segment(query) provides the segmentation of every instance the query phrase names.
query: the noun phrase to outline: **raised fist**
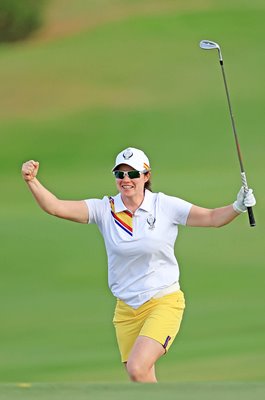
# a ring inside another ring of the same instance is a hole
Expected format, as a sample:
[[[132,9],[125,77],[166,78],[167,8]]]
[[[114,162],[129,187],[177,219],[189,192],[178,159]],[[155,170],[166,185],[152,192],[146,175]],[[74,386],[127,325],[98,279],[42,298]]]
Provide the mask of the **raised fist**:
[[[22,168],[22,176],[25,181],[29,181],[33,180],[36,176],[38,172],[39,166],[39,162],[32,160],[23,163]]]

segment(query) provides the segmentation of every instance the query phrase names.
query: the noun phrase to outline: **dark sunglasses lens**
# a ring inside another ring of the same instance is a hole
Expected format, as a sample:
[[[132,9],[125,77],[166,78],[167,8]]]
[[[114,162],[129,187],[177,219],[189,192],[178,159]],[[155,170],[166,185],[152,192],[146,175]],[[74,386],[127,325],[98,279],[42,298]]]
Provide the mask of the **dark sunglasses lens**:
[[[115,171],[114,172],[115,178],[119,179],[123,179],[124,177],[124,172],[122,171],[117,170]]]
[[[129,171],[128,174],[129,178],[132,179],[139,178],[140,176],[140,172],[136,170],[131,170],[133,171]]]

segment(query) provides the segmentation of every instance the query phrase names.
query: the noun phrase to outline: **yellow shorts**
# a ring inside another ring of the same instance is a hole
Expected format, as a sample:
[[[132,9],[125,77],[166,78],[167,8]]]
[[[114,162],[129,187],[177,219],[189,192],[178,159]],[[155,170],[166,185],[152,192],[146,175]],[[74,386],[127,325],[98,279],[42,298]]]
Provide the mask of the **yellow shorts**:
[[[128,360],[129,354],[138,336],[147,336],[159,342],[165,348],[165,352],[167,351],[175,338],[179,330],[185,306],[185,301],[183,292],[180,290],[157,299],[152,298],[137,309],[131,307],[121,300],[117,298],[117,303],[114,315],[113,322],[115,327],[118,344],[121,355],[122,362],[126,362]]]

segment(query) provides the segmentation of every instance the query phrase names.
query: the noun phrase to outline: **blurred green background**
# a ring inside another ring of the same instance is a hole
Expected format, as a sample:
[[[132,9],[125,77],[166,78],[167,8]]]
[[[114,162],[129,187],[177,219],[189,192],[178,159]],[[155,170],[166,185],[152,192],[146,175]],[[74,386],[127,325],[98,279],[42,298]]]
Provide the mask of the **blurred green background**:
[[[124,382],[128,380],[119,357],[112,320],[115,301],[107,287],[107,266],[103,241],[96,226],[88,226],[55,219],[45,214],[37,207],[20,175],[21,163],[29,159],[40,161],[39,180],[59,197],[69,199],[99,198],[117,193],[111,172],[116,153],[128,146],[143,148],[151,160],[153,175],[153,190],[166,192],[205,207],[217,207],[233,202],[240,186],[240,173],[217,52],[200,51],[199,40],[206,39],[217,41],[222,47],[226,73],[249,185],[254,188],[258,204],[255,210],[257,226],[249,229],[247,216],[243,215],[232,224],[221,229],[181,228],[175,251],[181,268],[181,285],[186,294],[187,307],[181,331],[170,351],[157,365],[158,377],[162,382],[264,381],[264,277],[264,144],[264,74],[265,66],[264,33],[265,3],[260,0],[194,0],[189,2],[173,0],[93,0],[88,1],[52,0],[47,3],[43,27],[29,40],[12,45],[2,44],[0,48],[0,173],[1,183],[0,232],[1,238],[0,321],[0,382]]]

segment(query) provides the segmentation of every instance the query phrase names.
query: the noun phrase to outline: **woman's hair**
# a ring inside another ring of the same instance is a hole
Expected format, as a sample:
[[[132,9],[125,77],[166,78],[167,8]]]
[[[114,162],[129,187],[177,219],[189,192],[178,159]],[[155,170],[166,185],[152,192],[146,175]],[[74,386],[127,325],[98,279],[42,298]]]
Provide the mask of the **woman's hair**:
[[[151,185],[152,187],[151,178],[151,174],[149,171],[149,178],[147,182],[145,182],[144,189],[146,189],[150,191],[152,191]]]

